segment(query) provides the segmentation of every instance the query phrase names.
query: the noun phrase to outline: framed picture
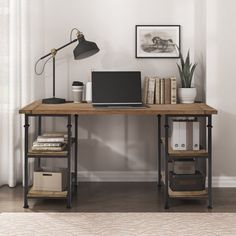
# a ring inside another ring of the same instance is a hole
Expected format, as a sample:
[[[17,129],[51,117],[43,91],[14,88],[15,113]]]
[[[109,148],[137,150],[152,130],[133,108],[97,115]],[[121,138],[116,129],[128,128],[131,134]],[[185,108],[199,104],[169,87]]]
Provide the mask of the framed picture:
[[[136,25],[136,58],[180,58],[179,52],[180,48],[180,25]]]

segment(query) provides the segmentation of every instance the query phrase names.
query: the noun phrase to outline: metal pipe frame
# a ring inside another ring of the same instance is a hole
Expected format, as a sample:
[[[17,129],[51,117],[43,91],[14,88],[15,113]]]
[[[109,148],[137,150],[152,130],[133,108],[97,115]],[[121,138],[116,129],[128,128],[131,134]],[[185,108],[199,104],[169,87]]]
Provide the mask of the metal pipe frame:
[[[39,137],[42,133],[41,126],[42,128],[42,121],[41,116],[38,116],[38,135]],[[41,165],[41,158],[38,158],[37,161],[37,168],[40,169]]]
[[[158,117],[158,164],[157,162],[158,167],[157,165],[158,171],[158,187],[161,187],[161,177],[162,179],[161,170],[161,115],[156,116]]]
[[[207,135],[208,153],[208,157],[207,155],[208,163],[208,208],[211,209],[213,208],[212,191],[212,127],[213,129],[212,122],[212,115],[180,115],[181,116],[201,117],[203,117],[208,120],[207,127]],[[168,192],[168,180],[169,176],[168,169],[168,160],[170,159],[168,153],[168,142],[169,122],[169,117],[179,117],[179,115],[170,115],[165,115],[165,154],[164,158],[165,158],[164,162],[165,170],[165,176],[164,195],[165,209],[169,209],[169,200],[170,198]],[[159,139],[159,134],[158,137]]]
[[[77,176],[78,168],[77,170],[78,166],[77,168],[78,162],[78,154],[77,156],[78,152],[78,115],[73,116],[75,117],[75,137],[74,152],[74,166],[75,164],[74,169],[75,174],[74,177],[75,179],[74,186],[77,186],[78,184]]]
[[[29,116],[27,115],[25,115],[25,120],[24,125],[25,135],[24,152],[24,206],[22,207],[27,208],[29,208],[27,195],[28,193],[28,155],[27,157],[28,151],[28,144],[29,128]]]
[[[169,202],[168,185],[169,185],[168,182],[168,173],[169,175],[168,168],[168,162],[169,158],[168,151],[168,139],[169,125],[168,120],[169,122],[169,118],[166,114],[165,117],[165,158],[164,162],[165,172],[165,178],[164,191],[164,195],[165,209],[169,209]]]
[[[60,114],[56,115],[45,114],[39,115],[33,114],[27,115],[29,114],[25,114],[24,129],[24,181],[24,208],[29,208],[28,201],[28,193],[29,189],[28,182],[28,159],[30,158],[34,158],[34,157],[28,156],[29,144],[29,117],[38,117],[38,135],[40,135],[42,131],[42,127],[41,120],[42,117],[67,117],[67,123],[68,143],[68,153],[67,157],[68,163],[67,162],[68,168],[68,173],[67,171],[68,176],[67,185],[68,183],[67,204],[67,208],[71,208],[72,193],[71,174],[71,149],[72,143],[71,138],[72,140],[72,134],[71,130],[72,126],[71,121],[71,115]],[[78,133],[76,130],[76,141],[78,138]],[[77,163],[77,157],[75,153],[75,159]],[[39,161],[41,157],[36,157],[35,156]],[[38,163],[39,167],[40,165],[40,161]]]
[[[67,120],[67,124],[68,140],[68,150],[67,167],[67,184],[68,188],[67,197],[67,208],[71,208],[72,194],[71,177],[71,135],[71,126],[72,128],[71,119],[71,115],[68,115]]]
[[[208,135],[208,208],[211,209],[212,209],[213,205],[212,207],[212,127],[213,129],[212,122],[212,116],[210,115],[206,118],[208,118],[208,122],[207,126],[208,132],[207,131]]]

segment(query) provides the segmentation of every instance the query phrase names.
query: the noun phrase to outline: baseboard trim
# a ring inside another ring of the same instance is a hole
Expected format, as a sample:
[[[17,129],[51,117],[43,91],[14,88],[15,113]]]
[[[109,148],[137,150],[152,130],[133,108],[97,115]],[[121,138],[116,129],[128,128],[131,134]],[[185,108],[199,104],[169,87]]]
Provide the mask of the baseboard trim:
[[[229,187],[231,188],[236,187],[236,177],[226,176],[222,176],[216,177],[217,176],[213,177],[212,182],[213,187]]]
[[[158,176],[156,171],[79,171],[78,174],[78,181],[83,182],[153,182],[157,181],[157,176]],[[215,176],[214,178],[213,176],[212,183],[213,187],[236,187],[236,177],[220,176],[219,177]],[[206,182],[207,184],[207,179]]]

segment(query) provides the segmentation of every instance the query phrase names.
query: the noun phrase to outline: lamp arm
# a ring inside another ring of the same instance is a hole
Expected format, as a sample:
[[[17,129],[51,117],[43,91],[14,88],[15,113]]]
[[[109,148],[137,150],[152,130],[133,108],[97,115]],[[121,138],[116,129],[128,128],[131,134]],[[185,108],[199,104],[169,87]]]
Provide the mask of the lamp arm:
[[[77,39],[75,39],[66,44],[56,49],[52,49],[56,52],[57,52],[64,48],[77,41],[79,40]],[[52,55],[52,50],[51,52],[47,54],[40,58],[40,60],[41,60],[51,55]]]
[[[64,45],[56,49],[52,49],[51,52],[38,59],[38,60],[35,64],[34,71],[35,69],[35,74],[40,75],[43,73],[45,66],[49,60],[53,58],[54,56],[55,58],[56,53],[62,49],[79,40],[77,39],[79,38],[75,39]],[[37,72],[37,66],[39,62],[40,61],[47,57],[50,56],[45,62],[43,65],[43,67],[41,71],[39,72]]]

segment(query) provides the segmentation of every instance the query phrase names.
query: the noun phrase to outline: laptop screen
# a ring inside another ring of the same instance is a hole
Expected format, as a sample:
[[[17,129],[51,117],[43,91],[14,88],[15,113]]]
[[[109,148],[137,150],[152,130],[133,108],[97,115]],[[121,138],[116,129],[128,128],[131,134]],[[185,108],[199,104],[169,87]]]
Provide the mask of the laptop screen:
[[[98,105],[131,104],[138,104],[142,103],[141,94],[141,72],[137,71],[131,72],[133,71],[106,71],[104,72],[100,71],[92,72],[92,103]]]

